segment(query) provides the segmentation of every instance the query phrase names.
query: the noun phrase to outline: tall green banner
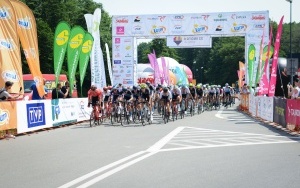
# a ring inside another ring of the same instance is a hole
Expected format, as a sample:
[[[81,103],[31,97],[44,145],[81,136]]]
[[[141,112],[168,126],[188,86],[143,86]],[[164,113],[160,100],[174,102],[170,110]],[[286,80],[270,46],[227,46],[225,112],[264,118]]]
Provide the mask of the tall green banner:
[[[74,86],[75,76],[76,70],[78,66],[79,57],[84,38],[86,33],[84,29],[83,28],[79,26],[76,26],[71,29],[70,38],[68,45],[67,53],[68,69],[68,75],[70,84],[70,88],[69,92],[71,96],[73,91]]]
[[[71,30],[69,24],[66,22],[63,21],[58,24],[55,31],[54,42],[54,52],[53,50],[54,58],[54,70],[56,79],[56,83],[58,82],[59,76],[61,72],[61,70],[65,55],[69,39],[70,31]]]
[[[81,88],[82,86],[86,72],[87,66],[89,61],[90,55],[93,45],[93,43],[94,39],[90,33],[86,33],[85,37],[84,38],[79,59],[79,66],[80,78],[80,82]]]
[[[272,46],[270,46],[270,49],[269,56],[267,59],[267,55],[268,49],[268,45],[264,47],[263,52],[262,60],[262,64],[259,70],[259,66],[258,65],[256,77],[256,82],[254,83],[259,83],[263,73],[265,62],[266,64],[266,60],[269,59],[268,60],[272,57],[274,51],[274,47]]]
[[[253,76],[255,75],[253,75],[255,62],[255,55],[256,49],[254,45],[252,43],[249,47],[248,52],[248,72],[249,86],[251,87],[254,85],[252,84],[254,80]]]

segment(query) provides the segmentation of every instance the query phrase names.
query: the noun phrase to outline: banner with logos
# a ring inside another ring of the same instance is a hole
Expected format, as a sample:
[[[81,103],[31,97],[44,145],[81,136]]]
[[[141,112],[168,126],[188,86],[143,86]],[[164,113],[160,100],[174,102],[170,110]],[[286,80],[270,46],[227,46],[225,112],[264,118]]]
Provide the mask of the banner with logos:
[[[125,87],[128,86],[132,86],[134,83],[134,63],[132,49],[133,51],[133,38],[129,37],[113,37],[113,58],[112,56],[113,62],[113,83],[116,84],[122,83]]]
[[[249,112],[250,112],[252,116],[256,116],[256,102],[257,98],[253,95],[250,94],[249,97]]]
[[[9,0],[2,0],[0,3],[0,26],[1,30],[0,35],[0,84],[3,88],[5,81],[10,81],[14,83],[12,88],[9,92],[15,93],[19,93],[20,87],[23,87],[22,67],[21,60],[20,44],[17,32],[17,25],[15,13],[12,5]]]
[[[76,99],[53,99],[55,100],[51,100],[51,105],[53,126],[57,126],[69,123],[76,122],[78,118],[78,116],[76,108],[77,105],[74,100]]]
[[[88,120],[90,119],[90,115],[92,111],[92,107],[88,107],[88,98],[76,98],[78,99],[73,99],[76,105],[75,105],[77,117],[77,122]]]
[[[212,46],[212,39],[210,35],[200,35],[196,36],[167,36],[167,46],[171,48],[211,48]]]
[[[273,118],[273,122],[277,123],[284,127],[286,127],[286,110],[287,100],[285,99],[278,98],[274,97],[274,108],[273,110],[274,114]]]
[[[34,78],[38,92],[40,97],[44,97],[45,93],[42,74],[40,70],[40,65],[38,45],[37,31],[35,18],[31,10],[27,5],[20,1],[15,0],[11,0],[12,5],[13,5],[16,16],[17,24],[17,30],[22,46],[30,71]]]
[[[290,130],[294,129],[295,126],[300,126],[300,102],[299,100],[295,100],[292,99],[288,100],[287,99],[286,112],[286,120],[287,126]]]
[[[51,110],[51,100],[36,100],[32,101],[18,101],[17,104],[17,115],[18,113],[17,120],[17,130],[18,134],[37,130],[41,129],[46,128],[52,127]]]
[[[17,127],[17,102],[15,101],[1,101],[0,104],[0,131],[12,129],[16,129]]]
[[[261,102],[260,104],[261,112],[260,116],[261,118],[270,122],[273,122],[273,110],[274,106],[273,108],[274,102],[273,97],[267,97],[263,96],[262,98],[261,96]]]

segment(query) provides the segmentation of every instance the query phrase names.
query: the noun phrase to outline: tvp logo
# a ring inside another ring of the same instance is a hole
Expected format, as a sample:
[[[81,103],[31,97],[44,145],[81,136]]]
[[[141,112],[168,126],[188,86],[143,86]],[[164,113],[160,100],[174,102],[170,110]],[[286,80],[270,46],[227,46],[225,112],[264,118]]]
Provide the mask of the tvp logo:
[[[45,121],[45,108],[44,103],[36,103],[32,104],[27,104],[27,118],[28,128],[36,127],[41,126],[46,124]]]

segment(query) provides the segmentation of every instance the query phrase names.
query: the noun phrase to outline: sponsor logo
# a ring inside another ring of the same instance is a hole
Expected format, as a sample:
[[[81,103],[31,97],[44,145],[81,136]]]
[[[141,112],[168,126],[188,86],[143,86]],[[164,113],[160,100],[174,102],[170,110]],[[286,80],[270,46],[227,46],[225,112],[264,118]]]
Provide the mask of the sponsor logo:
[[[83,42],[83,38],[84,38],[83,34],[78,34],[74,36],[71,40],[69,44],[72,49],[78,48],[82,43]]]
[[[218,18],[217,18],[213,20],[217,22],[222,21],[227,21],[227,18],[223,18],[223,15],[222,14],[218,14]]]
[[[4,80],[9,80],[13,82],[18,82],[19,80],[18,74],[17,72],[13,70],[14,71],[5,70],[7,71],[3,71],[2,74],[3,81]]]
[[[126,77],[131,77],[133,75],[129,74],[126,74]]]
[[[285,109],[280,107],[277,107],[276,105],[275,109],[275,113],[276,113],[281,116],[284,116],[285,114]]]
[[[247,17],[248,16],[242,15],[232,14],[231,17],[233,20],[240,19],[246,19]]]
[[[264,23],[262,24],[254,24],[253,27],[255,29],[264,29],[265,28],[265,24]]]
[[[208,26],[204,25],[201,25],[195,24],[193,30],[191,31],[195,34],[201,33],[205,33],[208,29]]]
[[[176,15],[172,18],[175,20],[183,20],[184,19],[184,15]]]
[[[121,70],[120,73],[124,73],[124,70]]]
[[[134,22],[140,22],[142,20],[138,17],[140,16],[136,16],[136,19],[135,17]]]
[[[123,84],[133,84],[133,81],[123,81]]]
[[[165,20],[166,16],[158,16],[160,21],[163,22]]]
[[[218,25],[215,30],[216,31],[222,31],[223,27],[220,25]]]
[[[131,63],[133,61],[129,60],[123,60],[123,63]]]
[[[121,60],[114,60],[114,64],[121,64]]]
[[[27,29],[31,29],[32,27],[32,25],[30,21],[30,18],[26,17],[24,18],[22,18],[18,20],[18,25],[22,28]]]
[[[10,18],[10,14],[8,10],[10,8],[8,8],[4,6],[5,7],[0,7],[0,19],[9,19]]]
[[[160,19],[157,17],[150,17],[152,18],[147,18],[147,20],[152,20],[152,21]]]
[[[120,53],[116,53],[114,57],[117,58],[121,57]]]
[[[0,126],[2,126],[9,123],[9,119],[10,115],[8,110],[6,110],[0,109]]]
[[[133,29],[135,33],[143,32],[142,31],[142,27],[140,26],[134,26]]]
[[[266,16],[263,14],[252,14],[252,18],[250,19],[255,20],[266,20]]]
[[[28,128],[36,127],[41,126],[46,124],[45,119],[45,108],[44,103],[36,103],[34,104],[26,104],[27,112],[27,118]]]
[[[210,15],[202,15],[202,18],[206,21],[207,21]]]
[[[12,51],[16,48],[15,47],[12,39],[0,39],[0,49],[4,49]]]
[[[182,37],[180,36],[175,36],[173,39],[174,43],[176,43],[178,46],[182,41]]]
[[[131,46],[129,45],[124,48],[128,51],[131,49]]]
[[[191,19],[202,19],[202,16],[192,16]]]
[[[133,41],[130,39],[126,39],[125,38],[124,43],[131,43]]]
[[[115,44],[120,44],[121,43],[121,39],[119,38],[115,38]]]
[[[151,28],[153,29],[149,32],[152,34],[162,34],[166,32],[166,27],[162,26],[157,26],[155,25]]]
[[[68,43],[69,35],[69,31],[67,30],[63,30],[62,32],[58,34],[56,39],[54,40],[56,40],[56,44],[60,46],[64,45],[67,41]]]
[[[119,51],[120,49],[120,45],[115,45],[115,51]]]
[[[128,19],[124,18],[120,19],[116,19],[116,23],[128,23]]]
[[[247,25],[245,24],[238,24],[234,23],[232,29],[231,27],[231,32],[242,32],[247,30]]]
[[[23,49],[25,57],[28,58],[30,58],[30,54],[32,58],[36,58],[36,52],[35,48],[30,48],[29,50],[27,49]]]
[[[125,30],[124,26],[117,26],[116,29],[116,34],[119,35],[124,35],[125,34]]]
[[[296,116],[300,117],[300,109],[290,109],[288,106],[288,111],[290,116]]]
[[[126,58],[130,58],[133,57],[129,54],[126,54],[125,57]]]
[[[126,70],[128,71],[125,73],[129,74],[133,72],[131,70]]]
[[[32,79],[35,81],[37,87],[38,86],[41,84],[43,84],[43,78],[38,76],[36,76]]]

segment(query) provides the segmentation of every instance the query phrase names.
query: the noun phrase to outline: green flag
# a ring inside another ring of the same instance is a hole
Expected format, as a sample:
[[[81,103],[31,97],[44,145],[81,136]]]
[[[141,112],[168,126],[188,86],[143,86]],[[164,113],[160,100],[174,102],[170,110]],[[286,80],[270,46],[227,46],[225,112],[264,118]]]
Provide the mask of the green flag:
[[[78,26],[76,26],[71,29],[70,38],[67,51],[68,71],[68,75],[70,84],[70,88],[69,92],[71,96],[74,88],[75,74],[77,69],[79,57],[81,49],[85,35],[86,32],[85,31],[82,27]]]
[[[91,51],[93,46],[93,42],[94,40],[91,34],[87,32],[84,38],[83,42],[79,59],[79,66],[80,78],[80,82],[81,88],[82,86],[86,72],[87,67],[89,60]]]
[[[267,59],[268,59],[269,61],[272,56],[274,51],[274,47],[272,46],[270,46],[270,48],[269,57],[267,58],[268,49],[268,45],[264,47],[263,51],[262,62],[261,68],[260,71],[258,66],[257,72],[258,70],[256,77],[256,83],[259,83],[263,73],[264,67],[265,64]]]
[[[252,87],[252,84],[254,80],[253,77],[254,68],[255,60],[255,55],[256,49],[254,45],[252,44],[251,44],[248,49],[248,72],[249,86]]]
[[[56,84],[57,84],[61,70],[65,55],[67,46],[68,44],[70,32],[70,28],[69,24],[63,21],[57,25],[55,32],[54,41],[54,49],[53,53],[54,57],[54,69],[56,80]]]

